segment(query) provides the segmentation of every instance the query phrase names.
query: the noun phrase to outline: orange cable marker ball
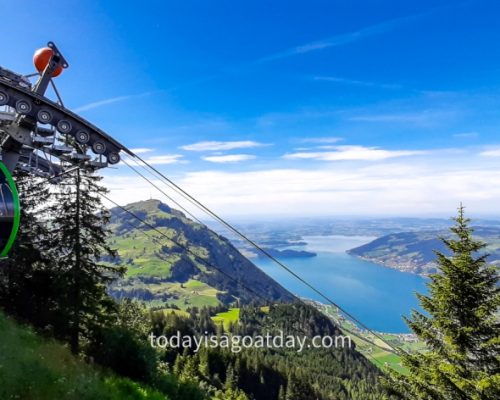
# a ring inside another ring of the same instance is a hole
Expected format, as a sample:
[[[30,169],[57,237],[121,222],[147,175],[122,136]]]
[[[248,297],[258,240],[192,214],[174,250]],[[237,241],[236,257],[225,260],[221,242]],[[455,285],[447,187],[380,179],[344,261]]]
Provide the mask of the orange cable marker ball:
[[[53,50],[48,47],[44,47],[46,48],[41,48],[37,50],[34,54],[33,58],[33,62],[38,72],[42,73],[45,69],[49,62],[53,54]],[[63,70],[63,66],[58,66],[53,73],[51,77],[56,77],[60,75]]]

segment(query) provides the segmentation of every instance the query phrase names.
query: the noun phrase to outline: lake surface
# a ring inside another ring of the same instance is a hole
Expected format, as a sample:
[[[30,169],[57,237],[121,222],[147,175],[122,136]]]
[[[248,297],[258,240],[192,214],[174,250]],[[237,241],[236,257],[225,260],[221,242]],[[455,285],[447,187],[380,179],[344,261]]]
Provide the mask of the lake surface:
[[[412,308],[419,308],[414,292],[428,293],[425,285],[426,279],[416,275],[402,272],[381,266],[349,255],[345,251],[373,240],[375,238],[360,236],[304,236],[304,240],[308,246],[290,247],[316,252],[317,257],[301,258],[286,258],[280,260],[291,269],[325,294],[346,310],[372,329],[385,332],[404,333],[410,331],[400,316],[409,314]],[[294,294],[326,303],[326,301],[277,265],[268,259],[252,260],[265,272]]]

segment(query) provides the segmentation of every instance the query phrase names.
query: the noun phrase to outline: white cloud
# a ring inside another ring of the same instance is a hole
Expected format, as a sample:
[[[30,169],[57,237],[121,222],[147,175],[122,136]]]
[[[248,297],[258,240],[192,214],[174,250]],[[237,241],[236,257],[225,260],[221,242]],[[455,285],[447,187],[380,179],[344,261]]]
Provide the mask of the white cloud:
[[[316,164],[317,168],[297,168],[248,171],[204,171],[190,172],[173,178],[182,187],[199,200],[223,216],[288,216],[299,217],[315,215],[389,215],[410,216],[435,215],[448,216],[453,215],[458,204],[463,202],[471,214],[500,215],[500,175],[496,172],[500,167],[500,159],[480,157],[472,153],[439,152],[411,160],[391,159],[368,165],[354,161],[334,165]],[[161,196],[137,176],[119,177],[105,177],[105,182],[112,192],[110,197],[123,204],[141,199]],[[188,202],[180,201],[183,205],[188,206]]]
[[[424,13],[422,14],[416,14],[385,21],[354,31],[336,35],[328,38],[296,46],[283,51],[256,60],[255,63],[265,63],[290,57],[305,54],[311,52],[333,47],[349,44],[368,37],[385,33],[397,27],[421,17],[430,13]]]
[[[257,158],[253,155],[243,154],[232,154],[230,155],[218,155],[202,157],[203,160],[215,163],[232,163],[250,160]]]
[[[343,140],[343,138],[339,137],[314,137],[310,138],[307,138],[301,139],[301,142],[306,143],[324,143],[322,144],[329,143],[336,143]]]
[[[75,112],[81,112],[101,107],[107,105],[128,100],[141,97],[148,96],[151,92],[145,92],[145,93],[134,95],[119,96],[106,99],[94,102],[78,107],[73,110]]]
[[[441,124],[445,121],[455,118],[458,113],[454,110],[424,110],[416,112],[384,113],[361,115],[350,117],[349,120],[353,121],[387,123],[391,123],[414,124],[426,126],[437,124]]]
[[[413,150],[386,150],[374,147],[354,146],[334,146],[335,151],[300,152],[292,153],[284,155],[283,158],[294,160],[308,160],[331,161],[361,160],[372,161],[377,161],[391,158],[424,154],[426,152]]]
[[[181,149],[189,151],[223,151],[236,149],[249,148],[261,147],[267,145],[262,143],[254,141],[203,141],[187,145],[181,146]]]
[[[152,156],[146,159],[145,161],[150,164],[155,165],[159,165],[174,164],[183,162],[182,159],[183,156],[178,154],[168,154],[166,155]]]
[[[489,157],[500,157],[500,148],[494,148],[492,149],[486,150],[479,153],[480,156]]]
[[[133,153],[138,154],[142,154],[152,152],[154,151],[154,149],[148,148],[133,148],[131,149],[130,149]]]
[[[454,136],[452,137],[459,138],[467,139],[472,138],[470,139],[480,137],[478,136],[480,135],[476,132],[464,132],[463,133],[459,133],[452,135]]]

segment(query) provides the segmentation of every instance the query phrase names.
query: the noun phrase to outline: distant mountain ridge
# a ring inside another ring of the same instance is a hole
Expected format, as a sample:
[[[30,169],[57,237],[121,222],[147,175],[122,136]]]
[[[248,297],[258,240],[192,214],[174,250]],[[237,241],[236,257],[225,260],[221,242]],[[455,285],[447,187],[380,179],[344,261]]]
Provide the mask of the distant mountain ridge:
[[[376,239],[364,245],[348,250],[349,254],[392,268],[407,272],[423,275],[427,275],[436,271],[436,259],[435,250],[442,252],[447,255],[449,254],[440,237],[451,238],[452,234],[447,230],[436,230],[434,231],[424,231],[404,232],[389,234]],[[488,244],[482,253],[489,253],[488,261],[492,263],[498,263],[500,260],[500,227],[474,227],[474,237]]]
[[[116,297],[127,297],[140,299],[160,307],[168,305],[182,308],[207,305],[228,304],[238,300],[244,305],[257,300],[255,293],[271,302],[289,302],[295,300],[291,294],[247,259],[224,237],[219,235],[205,226],[191,220],[182,213],[157,200],[148,200],[130,204],[124,207],[162,232],[161,234],[143,224],[131,215],[118,207],[111,209],[110,227],[112,235],[109,242],[112,247],[117,249],[118,257],[113,262],[127,267],[126,278],[110,286],[110,293]],[[174,240],[178,245],[167,239],[163,234]],[[253,290],[248,291],[242,285]]]

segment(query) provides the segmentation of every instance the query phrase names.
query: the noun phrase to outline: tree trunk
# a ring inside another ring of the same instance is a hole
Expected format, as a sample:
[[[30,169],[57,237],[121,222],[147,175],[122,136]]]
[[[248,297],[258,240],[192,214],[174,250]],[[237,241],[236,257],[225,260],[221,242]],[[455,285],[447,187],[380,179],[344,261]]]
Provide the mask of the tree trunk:
[[[73,322],[70,339],[70,346],[72,353],[77,354],[79,350],[80,320],[81,307],[80,290],[81,257],[80,234],[80,198],[81,194],[80,190],[81,180],[80,169],[77,169],[76,182],[76,199],[75,222],[75,263],[73,267]]]

